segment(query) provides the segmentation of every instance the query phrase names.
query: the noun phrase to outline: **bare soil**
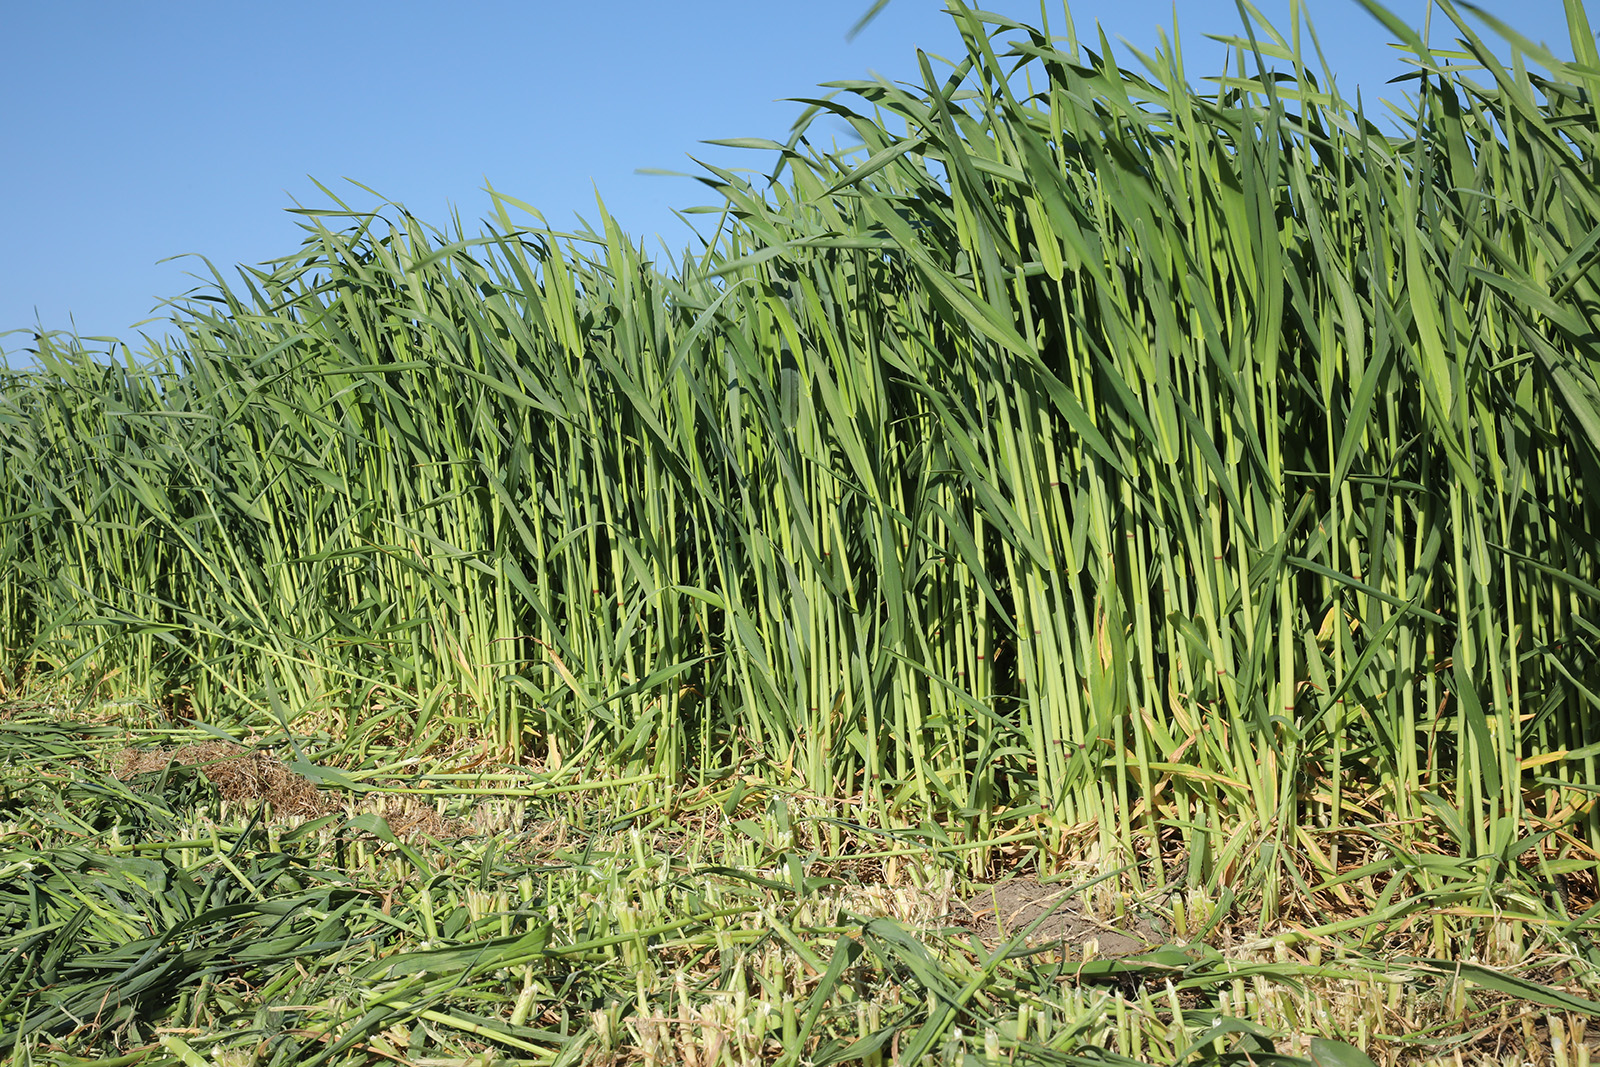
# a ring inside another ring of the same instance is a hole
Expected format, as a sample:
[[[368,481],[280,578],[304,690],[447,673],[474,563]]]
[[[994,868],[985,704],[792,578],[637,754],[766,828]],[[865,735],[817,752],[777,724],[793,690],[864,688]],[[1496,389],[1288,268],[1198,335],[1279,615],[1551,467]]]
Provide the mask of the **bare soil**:
[[[989,949],[1001,945],[1042,919],[1023,941],[1028,948],[1054,944],[1076,950],[1079,955],[1090,940],[1097,943],[1099,958],[1113,958],[1139,954],[1164,944],[1166,938],[1149,923],[1129,915],[1124,926],[1112,925],[1086,914],[1079,900],[1066,899],[1070,888],[1041,884],[1033,878],[1019,877],[976,887],[967,898],[955,901],[953,920],[972,931]]]

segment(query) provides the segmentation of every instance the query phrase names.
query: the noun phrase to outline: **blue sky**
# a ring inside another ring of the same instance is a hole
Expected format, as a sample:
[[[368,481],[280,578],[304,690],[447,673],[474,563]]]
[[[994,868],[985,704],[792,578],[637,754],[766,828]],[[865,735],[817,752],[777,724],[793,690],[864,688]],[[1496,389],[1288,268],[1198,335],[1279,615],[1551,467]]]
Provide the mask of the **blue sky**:
[[[663,234],[676,251],[690,238],[671,209],[707,202],[708,191],[692,180],[638,174],[640,168],[694,171],[690,153],[726,165],[748,165],[750,154],[701,145],[705,139],[747,136],[783,138],[800,107],[781,98],[808,95],[819,81],[869,76],[915,77],[917,49],[953,56],[959,41],[940,0],[896,0],[853,42],[845,37],[870,0],[588,0],[584,3],[363,0],[198,3],[0,0],[0,159],[0,205],[0,331],[36,326],[137,339],[131,325],[150,316],[159,298],[190,290],[199,261],[158,262],[185,253],[202,253],[223,269],[294,252],[301,234],[286,207],[327,205],[313,177],[361,207],[376,201],[344,180],[356,179],[442,228],[453,206],[470,224],[488,212],[484,182],[536,206],[558,227],[593,211],[595,189],[630,234]],[[1404,70],[1383,29],[1352,0],[1304,0],[1345,93],[1394,94],[1383,82]],[[1175,18],[1172,0],[1079,0],[1071,6],[1081,35],[1099,21],[1110,36],[1149,50]],[[1216,72],[1220,59],[1202,35],[1238,30],[1235,0],[1177,0],[1176,9],[1191,81]],[[1483,0],[1485,8],[1570,55],[1560,0]],[[1037,24],[1036,0],[985,0],[979,6]],[[1391,10],[1420,25],[1427,0],[1391,0]],[[1267,17],[1288,26],[1289,0],[1255,0]],[[1054,31],[1064,27],[1061,0],[1046,0]],[[0,350],[17,352],[27,336],[0,337]],[[1448,26],[1435,14],[1435,42]]]

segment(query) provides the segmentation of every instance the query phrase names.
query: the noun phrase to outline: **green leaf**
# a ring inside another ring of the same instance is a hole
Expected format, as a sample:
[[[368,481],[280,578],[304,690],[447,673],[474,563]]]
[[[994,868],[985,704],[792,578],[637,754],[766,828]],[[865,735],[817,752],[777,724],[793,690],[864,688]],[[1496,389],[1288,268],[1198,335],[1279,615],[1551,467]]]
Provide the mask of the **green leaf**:
[[[1356,1047],[1341,1041],[1313,1036],[1310,1040],[1309,1054],[1313,1067],[1376,1067],[1372,1060]]]
[[[1480,965],[1467,962],[1425,958],[1402,961],[1420,967],[1440,976],[1466,978],[1480,987],[1550,1008],[1587,1015],[1600,1015],[1600,1003]]]

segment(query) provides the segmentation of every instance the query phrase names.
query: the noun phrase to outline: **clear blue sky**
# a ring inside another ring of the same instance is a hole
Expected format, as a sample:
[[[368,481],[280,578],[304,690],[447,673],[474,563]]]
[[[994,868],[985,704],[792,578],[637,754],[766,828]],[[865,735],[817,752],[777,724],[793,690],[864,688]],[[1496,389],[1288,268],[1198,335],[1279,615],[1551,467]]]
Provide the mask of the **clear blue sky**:
[[[707,202],[708,191],[691,180],[636,174],[642,168],[693,171],[689,154],[741,166],[750,155],[698,144],[705,139],[744,136],[783,138],[800,106],[782,101],[835,78],[915,77],[915,49],[953,56],[959,40],[939,0],[896,0],[853,42],[845,37],[870,0],[588,0],[582,3],[390,0],[223,2],[92,0],[0,0],[0,205],[0,331],[34,326],[129,338],[159,300],[191,289],[195,261],[157,262],[184,253],[202,253],[223,268],[291,253],[301,239],[291,205],[326,205],[312,177],[367,207],[374,199],[343,181],[354,178],[443,228],[453,205],[470,224],[488,212],[484,181],[539,208],[558,227],[591,210],[596,187],[629,233],[664,235],[679,250],[689,237],[670,209]],[[1404,71],[1382,28],[1351,0],[1305,0],[1346,93],[1394,94],[1383,82]],[[1173,0],[1079,0],[1071,6],[1081,35],[1099,21],[1111,38],[1151,50],[1174,15]],[[1217,72],[1218,54],[1202,35],[1237,31],[1235,0],[1176,0],[1191,81]],[[1483,0],[1484,6],[1564,55],[1571,54],[1560,0]],[[986,0],[978,6],[1037,24],[1037,0]],[[1391,0],[1392,10],[1420,24],[1427,0]],[[1287,26],[1288,0],[1255,0],[1266,16]],[[1046,0],[1055,32],[1063,30],[1061,0]],[[17,352],[27,337],[0,337],[0,350]],[[1449,26],[1436,14],[1435,41]]]

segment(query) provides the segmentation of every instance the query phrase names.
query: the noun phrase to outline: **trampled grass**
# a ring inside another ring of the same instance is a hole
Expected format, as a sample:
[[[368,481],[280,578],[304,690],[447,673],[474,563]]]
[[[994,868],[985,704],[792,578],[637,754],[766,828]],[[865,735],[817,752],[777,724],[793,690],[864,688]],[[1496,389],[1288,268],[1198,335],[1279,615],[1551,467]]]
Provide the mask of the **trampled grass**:
[[[1386,922],[1382,941],[1308,935],[1297,921],[1262,931],[1203,897],[1130,897],[1112,872],[1056,863],[1021,844],[981,876],[926,832],[866,826],[853,806],[733,774],[712,782],[578,780],[548,768],[496,765],[480,749],[459,751],[427,767],[385,751],[341,767],[343,748],[326,737],[225,738],[217,731],[64,720],[60,707],[9,704],[1,728],[4,851],[0,853],[0,1042],[9,1062],[130,1064],[511,1063],[742,1065],[780,1063],[1230,1063],[1325,1064],[1398,1063],[1587,1063],[1593,972],[1546,923],[1503,923],[1485,945],[1449,945],[1459,965],[1408,954],[1427,938],[1426,920]],[[1377,888],[1352,877],[1351,893]]]
[[[13,1049],[124,1049],[178,1018],[237,1020],[219,996],[271,969],[320,1021],[274,1030],[269,1056],[418,1056],[437,1048],[571,1056],[687,1057],[696,1011],[728,1018],[727,1056],[1103,1056],[1164,1061],[1262,1054],[1258,1041],[1338,1064],[1337,1034],[1378,1057],[1509,1055],[1518,1039],[1584,1056],[1577,1022],[1595,1000],[1598,520],[1600,399],[1595,343],[1599,54],[1582,3],[1568,0],[1572,61],[1496,27],[1513,55],[1504,63],[1448,2],[1438,8],[1460,42],[1436,49],[1374,4],[1419,71],[1395,137],[1338,92],[1301,23],[1281,33],[1249,11],[1228,71],[1197,84],[1166,40],[1122,67],[1108,46],[950,5],[965,51],[915,85],[826,85],[784,142],[747,140],[771,178],[706,168],[716,199],[701,246],[652,259],[603,210],[586,233],[554,233],[532,209],[496,192],[482,233],[432,229],[403,210],[306,209],[302,249],[175,306],[176,343],[136,358],[47,335],[0,388],[0,685],[9,694],[57,691],[75,719],[121,704],[158,710],[194,743],[275,738],[278,763],[227,764],[234,776],[290,774],[340,799],[319,826],[278,830],[153,801],[84,755],[54,773],[73,799],[19,785],[17,840],[32,848],[97,848],[14,871]],[[1067,888],[1078,919],[1171,951],[1133,965],[1004,951],[940,933],[951,894],[1015,871]],[[523,805],[603,842],[616,863],[597,874],[533,842],[504,870],[472,816]],[[543,926],[507,888],[543,865],[566,870]],[[421,851],[394,828],[426,809],[468,843]],[[861,145],[832,154],[807,135],[821,115],[849,123]],[[909,892],[903,913],[869,916],[850,894]],[[160,789],[221,787],[194,770],[159,771]],[[515,769],[492,781],[463,752]]]

